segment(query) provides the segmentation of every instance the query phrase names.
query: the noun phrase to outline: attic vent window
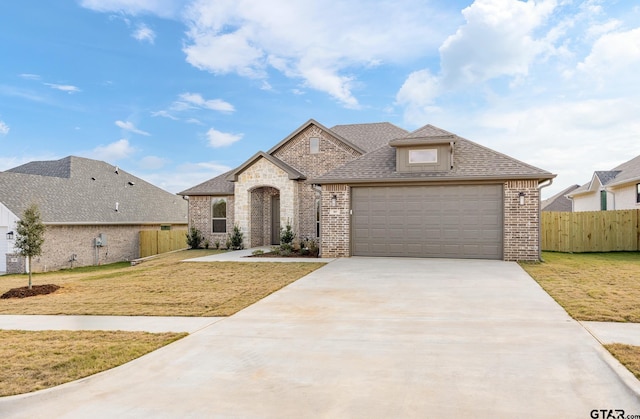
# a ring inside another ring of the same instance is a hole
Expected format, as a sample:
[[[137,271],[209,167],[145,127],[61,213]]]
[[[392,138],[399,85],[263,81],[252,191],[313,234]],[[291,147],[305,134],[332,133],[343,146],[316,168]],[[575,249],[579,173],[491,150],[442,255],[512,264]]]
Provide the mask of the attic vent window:
[[[320,138],[316,137],[312,137],[309,139],[310,147],[310,154],[318,154],[320,151]]]
[[[433,163],[437,163],[438,152],[437,149],[414,149],[409,151],[409,164],[418,164]]]

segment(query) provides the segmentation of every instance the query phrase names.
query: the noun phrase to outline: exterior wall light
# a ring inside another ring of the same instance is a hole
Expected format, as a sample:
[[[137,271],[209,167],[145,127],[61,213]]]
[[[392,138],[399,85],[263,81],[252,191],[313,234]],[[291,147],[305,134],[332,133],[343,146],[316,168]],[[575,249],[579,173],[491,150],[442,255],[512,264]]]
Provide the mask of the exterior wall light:
[[[525,193],[523,192],[519,192],[518,196],[519,198],[519,205],[524,205],[525,203]]]
[[[337,195],[335,194],[334,193],[331,197],[331,206],[333,207],[337,206]]]
[[[6,239],[9,240],[13,240],[14,238],[14,232],[12,231],[8,231],[10,232],[6,233]]]

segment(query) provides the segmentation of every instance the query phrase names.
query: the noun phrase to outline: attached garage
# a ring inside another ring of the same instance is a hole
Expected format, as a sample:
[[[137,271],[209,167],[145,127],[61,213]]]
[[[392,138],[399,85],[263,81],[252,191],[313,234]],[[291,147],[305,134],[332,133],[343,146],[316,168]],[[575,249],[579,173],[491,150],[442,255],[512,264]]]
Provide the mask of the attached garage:
[[[398,186],[382,186],[352,187],[351,192],[351,254],[355,256],[387,256],[453,258],[503,259],[503,184],[481,184],[477,185]]]

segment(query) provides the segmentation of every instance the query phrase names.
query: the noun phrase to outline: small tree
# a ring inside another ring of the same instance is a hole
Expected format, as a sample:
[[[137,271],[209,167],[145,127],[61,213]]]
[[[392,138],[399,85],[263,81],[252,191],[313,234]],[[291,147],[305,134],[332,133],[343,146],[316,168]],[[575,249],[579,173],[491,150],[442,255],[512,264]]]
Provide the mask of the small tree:
[[[241,250],[244,248],[243,239],[243,234],[239,226],[240,225],[235,224],[233,228],[233,233],[229,235],[229,238],[228,243],[232,250]]]
[[[17,237],[15,242],[15,246],[19,251],[20,255],[27,257],[29,275],[28,288],[32,289],[32,258],[41,255],[44,238],[45,227],[41,220],[41,215],[37,205],[33,204],[24,211],[21,219],[16,224],[16,229]]]
[[[191,227],[189,231],[186,235],[187,241],[187,245],[188,245],[190,249],[196,249],[200,248],[201,245],[204,239],[204,238],[199,230],[194,227]]]

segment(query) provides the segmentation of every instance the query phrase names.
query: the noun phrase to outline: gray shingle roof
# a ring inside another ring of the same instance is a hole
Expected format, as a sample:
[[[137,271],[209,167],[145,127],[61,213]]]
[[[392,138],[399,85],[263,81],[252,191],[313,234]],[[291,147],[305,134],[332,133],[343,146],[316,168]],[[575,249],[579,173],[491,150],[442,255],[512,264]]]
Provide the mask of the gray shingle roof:
[[[541,211],[567,212],[573,211],[572,202],[566,195],[579,188],[579,185],[575,184],[577,185],[572,185],[551,197],[541,202]]]
[[[227,177],[235,171],[231,170],[183,191],[179,192],[178,195],[189,196],[206,195],[204,196],[227,195],[234,195],[234,183],[228,180]]]
[[[636,157],[615,167],[609,171],[595,171],[594,174],[599,180],[602,186],[607,186],[620,185],[629,182],[640,182],[640,156],[636,156]],[[571,193],[571,195],[575,195],[588,192],[593,180],[593,176],[591,181],[586,183]]]
[[[384,146],[375,151],[362,156],[316,179],[309,179],[315,183],[340,183],[344,181],[354,182],[409,181],[447,180],[470,179],[517,179],[521,178],[534,179],[549,179],[555,176],[549,172],[527,164],[465,139],[455,136],[456,145],[454,151],[454,167],[451,171],[427,172],[396,172],[396,158],[395,149],[390,146]]]
[[[39,206],[44,223],[55,224],[132,224],[187,223],[187,203],[182,198],[161,189],[121,169],[116,173],[113,165],[100,161],[72,156],[55,161],[33,162],[0,173],[0,202],[16,215],[21,216],[25,209],[33,203]],[[118,211],[114,210],[117,201]]]
[[[350,124],[351,125],[337,125],[331,128],[330,130],[357,145],[367,152],[374,151],[392,140],[407,135],[407,131],[388,122],[382,122],[380,123]]]

